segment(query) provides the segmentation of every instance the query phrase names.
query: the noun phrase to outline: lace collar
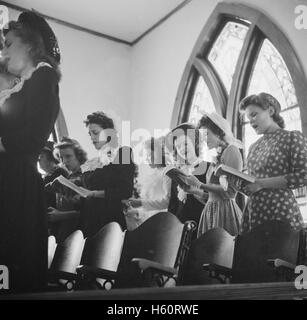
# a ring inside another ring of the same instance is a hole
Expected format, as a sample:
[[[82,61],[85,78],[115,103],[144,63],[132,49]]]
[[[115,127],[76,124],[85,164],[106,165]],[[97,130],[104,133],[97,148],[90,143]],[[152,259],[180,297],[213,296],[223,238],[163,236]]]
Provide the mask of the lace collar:
[[[87,161],[82,165],[81,164],[81,169],[82,173],[90,171],[93,171],[99,168],[103,168],[103,167],[108,165],[113,162],[113,161],[117,154],[118,150],[118,148],[112,148],[108,145],[104,145],[98,152],[98,157],[96,157]]]
[[[31,78],[32,74],[38,69],[44,66],[47,66],[51,68],[53,67],[49,64],[45,62],[39,62],[36,67],[32,69],[24,76],[23,75],[12,88],[3,90],[4,91],[0,92],[0,106],[3,105],[6,100],[14,93],[20,92],[23,87],[25,81]]]

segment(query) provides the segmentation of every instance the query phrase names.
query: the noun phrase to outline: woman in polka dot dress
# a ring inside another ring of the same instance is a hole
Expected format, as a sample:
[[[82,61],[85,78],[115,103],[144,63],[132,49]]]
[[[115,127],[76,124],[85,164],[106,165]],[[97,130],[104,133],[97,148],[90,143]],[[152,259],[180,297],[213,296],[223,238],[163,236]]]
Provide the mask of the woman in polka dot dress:
[[[303,186],[307,185],[307,139],[298,131],[288,131],[284,130],[284,121],[280,114],[281,107],[278,101],[272,96],[266,93],[261,93],[258,95],[252,95],[244,98],[240,104],[240,111],[244,111],[256,133],[264,135],[259,139],[250,147],[247,159],[247,165],[249,174],[257,178],[255,182],[246,186],[245,190],[250,196],[244,211],[243,220],[242,232],[246,232],[268,220],[281,220],[290,224],[293,229],[301,229],[304,225],[302,216],[297,202],[291,190]]]

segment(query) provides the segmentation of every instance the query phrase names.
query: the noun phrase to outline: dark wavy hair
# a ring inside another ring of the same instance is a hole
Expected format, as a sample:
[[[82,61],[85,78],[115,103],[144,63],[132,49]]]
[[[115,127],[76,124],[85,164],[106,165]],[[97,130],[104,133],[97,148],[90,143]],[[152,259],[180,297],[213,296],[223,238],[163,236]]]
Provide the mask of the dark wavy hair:
[[[58,62],[51,55],[47,54],[43,39],[40,33],[36,30],[32,28],[26,26],[19,22],[15,21],[11,21],[8,23],[8,27],[3,30],[4,37],[8,32],[13,31],[15,35],[21,39],[24,43],[30,45],[31,49],[30,51],[30,55],[32,59],[34,64],[36,65],[40,62],[46,62],[50,64],[55,70],[59,80],[61,79],[61,74]]]
[[[117,147],[118,145],[118,139],[117,132],[115,128],[114,121],[103,112],[101,111],[97,111],[87,116],[86,120],[84,122],[87,128],[90,124],[95,124],[99,125],[102,129],[107,130],[108,130],[109,136],[108,134],[107,141],[112,144],[110,145],[113,147]]]
[[[196,156],[199,157],[200,155],[200,134],[199,129],[194,126],[193,124],[189,123],[183,123],[174,128],[168,135],[166,141],[166,147],[167,147],[169,151],[173,151],[173,155],[175,160],[177,161],[179,157],[178,153],[175,147],[175,143],[178,138],[183,135],[186,137],[189,137],[193,144],[195,151]]]
[[[40,152],[41,156],[42,154],[46,155],[47,160],[56,164],[60,163],[59,162],[58,158],[56,157],[55,156],[53,152],[54,152],[54,142],[52,141],[47,141],[45,145],[41,151]]]
[[[198,128],[200,129],[203,128],[209,129],[216,135],[221,139],[224,140],[225,132],[214,123],[209,117],[205,116],[203,116],[199,121],[197,127]]]
[[[81,165],[85,163],[87,160],[87,154],[83,148],[81,146],[77,140],[69,138],[70,137],[63,137],[60,142],[55,145],[54,148],[55,149],[54,153],[57,157],[58,159],[60,158],[59,151],[67,148],[71,148],[74,152],[75,155],[77,159]]]
[[[283,118],[280,114],[281,108],[280,104],[276,98],[275,98],[271,95],[267,93],[262,92],[257,95],[256,94],[250,95],[246,97],[240,102],[239,106],[239,110],[240,112],[244,112],[249,105],[255,105],[259,107],[264,110],[267,110],[270,106],[273,107],[274,111],[272,118],[279,126],[281,129],[285,128],[285,122]]]

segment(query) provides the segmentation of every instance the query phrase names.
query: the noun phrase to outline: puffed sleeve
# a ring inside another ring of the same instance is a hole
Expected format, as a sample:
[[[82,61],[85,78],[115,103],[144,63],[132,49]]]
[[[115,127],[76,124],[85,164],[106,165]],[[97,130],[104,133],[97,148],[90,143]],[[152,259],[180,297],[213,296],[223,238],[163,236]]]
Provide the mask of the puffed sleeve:
[[[26,108],[24,123],[19,129],[7,133],[2,136],[2,142],[7,153],[21,153],[25,154],[38,153],[43,147],[51,132],[58,114],[59,108],[59,103],[58,80],[55,72],[52,68],[44,66],[38,69],[33,73],[31,78],[25,82],[23,90],[26,90],[25,98]]]
[[[290,133],[291,137],[290,142],[289,165],[289,173],[284,177],[287,181],[287,187],[293,189],[298,188],[307,185],[307,140],[300,131],[293,131]]]
[[[222,163],[237,170],[242,171],[243,165],[242,157],[240,152],[238,148],[236,146],[232,145],[230,145],[224,152],[224,153],[222,156]]]
[[[239,150],[236,146],[232,145],[230,145],[224,152],[221,159],[222,163],[237,170],[242,171],[243,167],[243,162],[241,154]],[[223,192],[225,196],[226,195],[232,197],[236,194],[236,189],[231,185],[233,184],[229,183],[227,191]]]

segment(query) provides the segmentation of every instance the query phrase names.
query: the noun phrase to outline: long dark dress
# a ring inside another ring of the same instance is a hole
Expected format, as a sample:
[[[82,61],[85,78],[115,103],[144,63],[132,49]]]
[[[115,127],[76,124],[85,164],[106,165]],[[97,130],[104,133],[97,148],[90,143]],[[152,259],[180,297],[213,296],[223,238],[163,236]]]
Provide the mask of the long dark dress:
[[[0,265],[6,265],[9,270],[9,280],[11,292],[34,291],[43,289],[46,281],[47,263],[47,221],[43,181],[37,169],[37,161],[39,153],[45,144],[52,130],[59,110],[58,77],[52,68],[44,66],[35,71],[30,79],[26,80],[21,90],[11,95],[0,108],[0,134],[6,153],[0,153]]]
[[[169,204],[168,211],[176,215],[182,223],[187,222],[185,221],[191,220],[195,221],[198,225],[200,218],[201,214],[205,204],[196,199],[192,194],[188,194],[185,202],[180,201],[178,198],[178,193],[177,186],[178,186],[176,182],[172,181],[170,202]],[[204,161],[199,163],[199,165],[192,170],[192,174],[196,176],[202,183],[206,183],[206,177],[207,171],[209,167],[209,163]]]
[[[93,198],[85,199],[81,206],[81,229],[86,237],[92,236],[96,233],[106,224],[113,221],[117,222],[121,225],[123,229],[126,229],[126,223],[122,208],[121,200],[130,198],[132,196],[134,181],[135,164],[132,161],[132,150],[127,147],[121,147],[118,151],[113,161],[109,164],[91,171],[84,172],[82,176],[83,186],[90,190],[105,190],[105,198]],[[123,154],[125,154],[125,159],[129,158],[129,161],[123,161]]]

